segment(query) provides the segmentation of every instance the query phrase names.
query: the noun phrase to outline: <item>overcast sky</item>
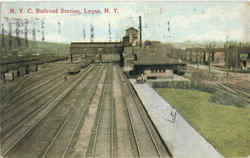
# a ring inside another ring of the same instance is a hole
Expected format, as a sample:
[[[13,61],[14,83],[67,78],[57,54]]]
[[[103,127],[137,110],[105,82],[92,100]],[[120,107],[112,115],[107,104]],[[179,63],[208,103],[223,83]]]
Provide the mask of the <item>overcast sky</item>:
[[[138,28],[138,17],[142,15],[143,40],[158,40],[166,42],[180,42],[189,40],[192,41],[209,41],[207,40],[223,41],[228,40],[247,41],[247,28],[248,15],[247,8],[248,6],[246,2],[185,2],[161,2],[156,2],[73,2],[3,2],[1,12],[1,22],[5,22],[5,29],[8,30],[8,26],[4,17],[14,18],[14,17],[31,19],[32,18],[37,18],[44,19],[45,23],[45,41],[70,43],[72,41],[83,41],[83,29],[86,29],[86,41],[90,41],[90,25],[94,25],[94,41],[108,41],[109,37],[108,29],[108,25],[110,22],[112,41],[120,40],[124,33],[124,29],[132,26]],[[35,13],[35,8],[53,10],[58,9],[59,13],[62,8],[68,10],[79,10],[83,12],[80,14],[68,14],[64,13],[52,14],[41,14]],[[100,10],[100,13],[94,14],[85,14],[83,11],[84,7],[87,10]],[[58,33],[58,20],[62,24],[61,29],[62,30],[60,36]],[[108,8],[111,13],[107,14],[104,13],[104,8]],[[41,40],[41,33],[37,33],[37,39]],[[15,9],[15,14],[10,13],[11,8]],[[34,13],[28,13],[29,7],[31,10]],[[113,12],[116,7],[118,12],[118,13]],[[21,14],[19,9],[25,10]],[[37,20],[37,27],[41,26]],[[16,29],[14,24],[12,30]],[[33,35],[29,34],[31,40]],[[29,25],[31,30],[32,25]]]

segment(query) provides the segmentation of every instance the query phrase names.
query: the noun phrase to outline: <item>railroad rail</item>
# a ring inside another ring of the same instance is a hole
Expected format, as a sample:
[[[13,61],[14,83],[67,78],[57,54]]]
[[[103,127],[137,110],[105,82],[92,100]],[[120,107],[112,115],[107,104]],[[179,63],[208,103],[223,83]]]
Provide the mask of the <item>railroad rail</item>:
[[[3,156],[11,158],[16,158],[21,155],[27,158],[32,158],[36,157],[45,158],[64,158],[73,157],[72,152],[76,151],[75,145],[84,127],[85,121],[93,117],[93,125],[86,136],[90,135],[89,140],[86,144],[86,149],[80,151],[85,151],[79,154],[88,157],[108,157],[112,158],[119,157],[121,150],[119,148],[128,146],[127,151],[132,151],[130,155],[137,157],[171,157],[165,145],[143,106],[129,81],[118,66],[109,63],[98,66],[95,64],[88,67],[86,69],[67,81],[57,79],[55,75],[47,81],[39,82],[39,85],[29,86],[29,89],[25,90],[25,94],[21,94],[18,98],[24,98],[20,101],[16,98],[15,104],[4,111],[7,115],[2,121],[9,126],[5,127],[0,140]],[[97,92],[97,87],[101,87],[100,82],[103,82],[102,87],[98,93],[99,102],[95,104],[96,111],[91,113],[97,114],[88,118],[89,110],[92,102],[95,101],[94,97]],[[123,100],[119,103],[114,97],[116,86],[121,87],[118,97]],[[119,142],[118,134],[124,136],[120,141],[125,138],[127,142],[121,146],[121,142]],[[118,123],[119,118],[123,119],[124,126],[121,129]],[[32,101],[24,101],[31,98],[26,94],[34,93]],[[23,104],[19,108],[17,103]],[[117,66],[118,71],[114,71]],[[58,77],[60,77],[60,73],[57,73]],[[116,82],[113,81],[114,77]]]
[[[29,132],[41,122],[52,110],[56,108],[73,89],[77,87],[77,85],[93,70],[92,66],[88,71],[84,73],[75,81],[63,91],[60,95],[55,98],[52,99],[48,102],[41,108],[35,111],[34,112],[33,114],[26,116],[26,118],[19,124],[10,132],[3,137],[1,138],[2,150],[2,155],[5,156],[26,136],[27,136]]]
[[[39,82],[43,81],[43,79],[46,79],[53,74],[55,74],[55,75],[62,72],[63,68],[61,69],[62,68],[54,70],[52,70],[41,72],[34,77],[31,77],[33,78],[27,76],[27,78],[25,78],[20,82],[18,84],[13,91],[14,92],[8,93],[8,95],[3,98],[4,102],[6,103],[9,98],[9,100],[12,99],[12,100],[17,97],[18,97],[18,95],[21,91],[21,89],[23,94],[26,90],[26,89],[30,89],[30,87],[35,86],[33,85],[38,83],[36,82],[40,83]],[[25,87],[26,86],[28,87]]]
[[[104,86],[102,90],[101,97],[98,107],[95,121],[94,126],[92,130],[92,134],[90,138],[89,145],[86,153],[86,157],[98,157],[102,156],[107,157],[116,157],[117,153],[117,145],[116,126],[115,115],[114,102],[112,95],[113,79],[113,69],[109,63],[107,74],[104,81]]]
[[[63,123],[57,131],[55,136],[45,150],[41,155],[41,158],[51,157],[55,158],[57,157],[64,158],[69,151],[71,146],[72,146],[73,139],[80,127],[79,127],[81,122],[84,121],[84,116],[85,118],[89,107],[89,102],[91,101],[97,87],[96,84],[90,84],[90,82],[94,81],[94,83],[98,82],[100,80],[102,69],[98,70],[94,73],[99,75],[97,77],[93,75],[89,81],[88,79],[88,83],[86,83],[84,88],[81,88],[79,96],[80,99],[78,101],[70,111],[70,112],[66,117]],[[56,154],[60,148],[61,150],[60,154]],[[67,139],[64,135],[68,135]],[[71,134],[66,134],[66,133],[70,133]]]
[[[40,93],[42,93],[44,89],[43,89],[44,87],[52,84],[53,82],[58,81],[58,79],[62,78],[63,74],[61,71],[60,73],[55,75],[56,76],[49,77],[44,81],[39,81],[41,82],[36,84],[38,85],[32,86],[33,85],[24,88],[21,90],[23,90],[21,94],[14,93],[17,94],[11,98],[13,99],[11,100],[4,106],[3,105],[4,112],[7,111],[14,109],[11,107],[17,103],[21,105],[26,101],[24,100],[28,100],[34,97]]]
[[[142,105],[132,86],[122,73],[123,72],[120,72],[119,77],[121,81],[121,85],[125,92],[125,88],[129,94],[127,95],[131,96],[134,104],[134,106],[139,114],[139,116],[141,119],[146,130],[147,134],[149,137],[153,146],[155,155],[154,157],[171,157],[171,155],[168,151],[165,144],[160,137],[159,134],[153,124]],[[140,139],[138,138],[139,134],[137,133],[135,124],[135,120],[133,117],[131,110],[128,106],[126,106],[126,109],[127,114],[130,125],[130,129],[132,136],[132,137],[131,141],[133,141],[136,148],[137,157],[144,157],[144,153],[143,148],[141,144],[143,143],[139,142]],[[123,102],[127,105],[128,103],[124,97],[123,98]]]

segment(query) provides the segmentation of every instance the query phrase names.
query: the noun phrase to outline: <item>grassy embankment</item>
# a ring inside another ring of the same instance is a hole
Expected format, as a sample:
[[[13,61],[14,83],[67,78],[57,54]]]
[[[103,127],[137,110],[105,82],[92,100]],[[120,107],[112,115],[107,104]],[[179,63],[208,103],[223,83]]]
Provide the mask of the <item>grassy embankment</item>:
[[[5,49],[1,44],[0,42],[1,48],[0,50],[1,56],[9,55],[7,56],[11,55],[15,56],[16,55],[21,55],[28,56],[34,54],[46,55],[61,56],[69,55],[69,44],[56,43],[48,42],[35,41],[29,40],[28,42],[28,46],[26,46],[24,39],[20,38],[21,45],[19,46],[17,42],[16,37],[11,37],[5,36]],[[10,39],[12,42],[11,47],[9,47],[9,43]],[[2,41],[2,36],[0,33],[0,35]]]
[[[0,51],[0,63],[4,66],[0,69],[1,71],[14,70],[21,66],[23,66],[26,64],[45,63],[49,61],[54,61],[60,59],[62,59],[69,55],[69,44],[54,43],[48,42],[35,41],[29,40],[28,43],[28,47],[25,43],[24,39],[20,38],[21,45],[18,45],[18,43],[16,39],[16,37],[11,37],[5,36],[5,44],[4,48],[1,44]],[[12,41],[11,48],[9,44],[9,43],[10,39]],[[19,61],[27,61],[16,64]],[[4,65],[6,63],[14,63],[12,64]]]
[[[211,98],[212,94],[206,92],[202,92],[197,90],[188,90],[168,88],[160,88],[156,91],[162,96],[173,106],[180,112],[185,119],[189,121],[192,125],[207,140],[221,153],[226,157],[242,157],[250,155],[250,108],[240,108],[236,107],[217,104],[211,102]]]

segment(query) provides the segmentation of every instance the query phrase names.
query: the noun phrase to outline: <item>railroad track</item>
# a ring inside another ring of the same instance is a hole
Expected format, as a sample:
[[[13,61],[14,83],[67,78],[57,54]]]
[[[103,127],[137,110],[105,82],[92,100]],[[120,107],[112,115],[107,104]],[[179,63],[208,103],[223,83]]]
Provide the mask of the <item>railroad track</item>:
[[[227,87],[228,87],[233,90],[234,90],[236,94],[239,94],[250,99],[250,94],[249,94],[245,91],[248,89],[240,88],[238,87],[233,85],[227,84],[222,84]]]
[[[78,102],[76,103],[70,112],[70,113],[63,122],[62,126],[59,127],[57,131],[54,138],[51,140],[49,144],[41,155],[41,158],[55,158],[59,157],[61,158],[68,157],[65,155],[67,155],[73,145],[72,144],[77,134],[81,128],[81,126],[80,125],[84,123],[84,118],[86,117],[89,107],[89,105],[94,95],[97,88],[97,84],[96,84],[100,79],[103,69],[101,68],[101,69],[96,71],[97,76],[92,76],[90,80],[89,79],[83,88],[82,87],[80,93]],[[90,83],[93,82],[94,80],[94,83]],[[67,135],[67,137],[64,136]],[[59,152],[60,154],[57,153]]]
[[[149,157],[147,156],[156,157],[171,157],[171,154],[169,153],[165,144],[160,137],[159,134],[153,124],[145,110],[142,105],[142,104],[138,98],[138,97],[132,87],[132,86],[126,78],[125,80],[124,74],[120,73],[119,76],[120,76],[121,86],[121,88],[122,86],[124,91],[127,91],[126,100],[124,95],[123,100],[125,104],[125,110],[128,118],[129,126],[129,130],[131,134],[130,139],[131,137],[131,142],[136,150],[135,151],[136,155],[134,156],[139,157]],[[144,133],[149,139],[151,139],[146,142],[144,140],[142,136],[141,132],[136,125],[138,125],[142,124],[145,130],[144,129]],[[132,97],[132,102],[130,102],[128,98],[129,96]],[[132,105],[128,106],[129,102],[130,104],[133,103]],[[146,148],[145,144],[148,144]],[[136,118],[136,116],[138,117],[140,118]],[[150,148],[147,147],[151,146]]]
[[[86,153],[86,157],[117,157],[117,143],[116,122],[116,114],[113,96],[112,93],[113,68],[109,64],[107,74],[104,81],[104,87],[102,88],[102,92],[98,107],[95,121],[89,143],[88,148]]]
[[[65,69],[63,68],[54,68],[56,69],[48,70],[43,70],[43,72],[39,72],[34,74],[34,75],[26,77],[28,78],[26,79],[25,80],[25,81],[22,86],[21,89],[19,89],[19,91],[17,91],[14,95],[12,95],[13,97],[18,96],[16,95],[20,93],[20,91],[22,89],[21,94],[23,91],[24,86],[25,88],[29,88],[35,85],[41,81],[46,80],[49,78],[47,77],[58,75],[56,74],[61,74],[61,72]]]
[[[14,148],[15,148],[18,143],[22,141],[25,136],[29,135],[29,134],[32,130],[33,129],[38,126],[41,121],[46,118],[48,114],[49,114],[64,100],[66,96],[68,96],[71,92],[87,75],[88,74],[93,70],[92,66],[89,70],[84,73],[70,85],[66,86],[64,91],[48,102],[46,106],[44,106],[36,111],[30,115],[27,116],[22,122],[23,123],[18,124],[16,128],[12,130],[13,132],[4,136],[1,140],[2,148],[2,155],[5,156]]]
[[[32,94],[32,97],[25,98],[24,97],[23,102],[18,102],[14,104],[11,107],[13,108],[8,108],[3,110],[3,115],[1,121],[2,130],[2,134],[6,133],[14,127],[23,121],[26,117],[27,116],[32,114],[36,114],[37,109],[43,108],[43,106],[46,106],[49,101],[53,99],[49,96],[54,95],[60,90],[62,86],[65,82],[62,80],[54,80],[52,83],[47,86],[42,88],[36,93]]]
[[[55,83],[61,79],[62,82],[62,77],[63,73],[61,73],[54,76],[48,78],[48,80],[42,82],[37,85],[33,86],[34,87],[29,87],[23,88],[23,92],[15,97],[9,102],[2,107],[4,113],[8,111],[12,110],[17,107],[13,106],[17,104],[21,105],[25,103],[27,101],[35,97],[41,93],[47,88]]]
[[[36,92],[34,92],[29,96],[25,97],[25,96],[19,101],[10,105],[8,108],[2,110],[2,114],[3,114],[1,121],[2,131],[2,133],[7,133],[6,130],[10,129],[20,123],[25,117],[26,116],[32,113],[43,106],[44,105],[51,99],[54,99],[49,97],[52,93],[54,93],[59,89],[61,88],[62,84],[66,83],[65,82],[62,78],[58,78],[61,76],[57,76],[57,78],[53,78],[54,79],[49,81],[51,81],[48,85],[41,88]],[[5,123],[9,128],[6,129]]]
[[[19,82],[17,87],[13,90],[13,92],[8,94],[8,95],[3,98],[4,102],[7,104],[8,100],[12,100],[11,101],[19,96],[19,97],[23,94],[23,90],[29,89],[33,86],[37,84],[37,82],[39,82],[43,81],[43,80],[48,78],[48,76],[53,76],[54,74],[57,75],[57,74],[62,72],[63,69],[55,69],[57,70],[52,70],[48,72],[47,71],[43,72],[39,72],[39,74],[38,74],[34,77],[27,76],[27,78],[25,78],[21,81]],[[18,94],[21,93],[21,95]],[[5,107],[6,106],[2,107],[5,108]]]

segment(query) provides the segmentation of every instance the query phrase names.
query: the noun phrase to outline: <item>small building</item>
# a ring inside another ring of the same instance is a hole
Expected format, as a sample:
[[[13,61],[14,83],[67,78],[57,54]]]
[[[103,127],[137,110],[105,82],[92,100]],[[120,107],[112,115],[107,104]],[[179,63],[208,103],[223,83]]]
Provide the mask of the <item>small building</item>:
[[[181,71],[185,69],[186,65],[185,63],[180,63],[178,60],[174,59],[170,59],[166,57],[156,56],[143,56],[139,57],[139,60],[134,62],[133,71],[130,72],[131,75],[133,75],[137,76],[142,74],[146,76],[148,79],[165,78],[173,78],[173,74],[176,73],[176,74],[180,74]]]
[[[246,70],[247,70],[250,65],[250,49],[248,48],[242,48],[240,51],[240,63],[241,69]]]
[[[140,34],[139,36],[139,31],[133,27],[131,27],[127,29],[126,28],[125,35],[123,38],[123,42],[124,46],[137,46],[139,45],[139,41],[140,37],[139,39]]]

